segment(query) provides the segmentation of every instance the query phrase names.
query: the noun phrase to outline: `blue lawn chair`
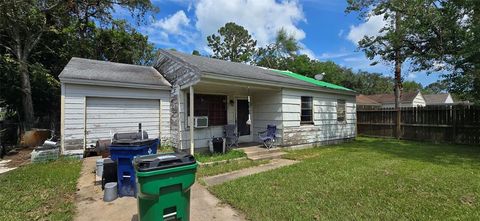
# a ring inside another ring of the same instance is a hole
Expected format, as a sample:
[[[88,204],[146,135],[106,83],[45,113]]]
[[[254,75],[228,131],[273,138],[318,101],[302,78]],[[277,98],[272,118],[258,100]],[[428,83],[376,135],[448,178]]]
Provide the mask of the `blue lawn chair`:
[[[264,146],[268,149],[275,146],[277,136],[276,133],[277,129],[276,125],[267,125],[267,130],[265,131],[259,132],[258,135],[259,139],[263,141]]]

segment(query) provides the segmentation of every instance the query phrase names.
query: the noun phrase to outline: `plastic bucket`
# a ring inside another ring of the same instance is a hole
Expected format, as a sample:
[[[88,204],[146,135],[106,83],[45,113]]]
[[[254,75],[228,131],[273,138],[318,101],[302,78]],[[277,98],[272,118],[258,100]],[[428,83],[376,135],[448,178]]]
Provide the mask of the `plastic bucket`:
[[[102,177],[103,171],[103,169],[104,159],[97,159],[96,162],[96,174],[98,177]]]

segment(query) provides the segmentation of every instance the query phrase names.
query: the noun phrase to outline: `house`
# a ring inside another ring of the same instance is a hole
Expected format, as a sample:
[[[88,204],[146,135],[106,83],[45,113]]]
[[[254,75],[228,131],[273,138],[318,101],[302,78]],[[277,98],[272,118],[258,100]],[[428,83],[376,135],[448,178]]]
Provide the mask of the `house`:
[[[376,94],[374,95],[365,95],[357,96],[357,101],[361,101],[356,105],[368,106],[372,106],[371,100],[372,100],[380,104],[382,108],[391,108],[395,107],[395,94]],[[414,92],[412,93],[402,93],[400,101],[400,107],[412,107],[427,106],[423,95],[419,92]]]
[[[451,97],[450,93],[442,93],[440,94],[435,94],[423,95],[426,102],[426,105],[450,105],[454,104],[454,102],[452,96]]]
[[[372,99],[365,95],[361,94],[360,94],[356,96],[356,100],[357,108],[365,108],[374,107],[372,108],[381,107],[382,105],[382,104]]]
[[[207,148],[212,137],[221,137],[223,133],[223,126],[227,124],[236,124],[240,142],[259,142],[257,132],[264,131],[269,124],[275,124],[278,128],[277,133],[280,137],[277,143],[283,146],[312,145],[337,142],[354,138],[356,131],[356,92],[346,88],[286,71],[275,70],[198,56],[189,55],[169,50],[160,50],[156,62],[150,67],[74,58],[67,65],[60,75],[62,94],[62,115],[61,119],[62,151],[80,150],[95,143],[99,139],[110,139],[113,133],[136,130],[138,123],[153,137],[160,137],[163,143],[167,142],[182,150]]]

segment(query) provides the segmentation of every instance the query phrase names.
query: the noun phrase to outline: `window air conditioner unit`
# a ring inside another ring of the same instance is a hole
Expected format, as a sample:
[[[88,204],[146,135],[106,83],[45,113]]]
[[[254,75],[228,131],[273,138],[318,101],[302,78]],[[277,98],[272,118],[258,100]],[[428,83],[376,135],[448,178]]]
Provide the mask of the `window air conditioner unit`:
[[[208,127],[208,116],[194,116],[194,120],[193,118],[194,124],[194,128],[204,128]],[[190,117],[188,117],[188,125],[190,128]]]

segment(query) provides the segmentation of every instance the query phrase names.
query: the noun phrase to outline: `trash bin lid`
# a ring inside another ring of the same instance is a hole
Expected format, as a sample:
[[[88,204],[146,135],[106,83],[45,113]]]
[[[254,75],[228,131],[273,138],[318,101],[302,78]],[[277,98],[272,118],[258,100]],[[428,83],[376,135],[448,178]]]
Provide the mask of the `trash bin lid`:
[[[145,172],[159,170],[176,167],[193,164],[197,163],[195,159],[192,155],[184,153],[168,153],[166,154],[149,155],[138,157],[134,159],[134,164],[137,170],[141,172]]]
[[[137,146],[150,145],[154,143],[152,142],[156,142],[157,139],[145,139],[141,140],[131,139],[121,139],[119,140],[113,140],[111,144],[113,146]]]

